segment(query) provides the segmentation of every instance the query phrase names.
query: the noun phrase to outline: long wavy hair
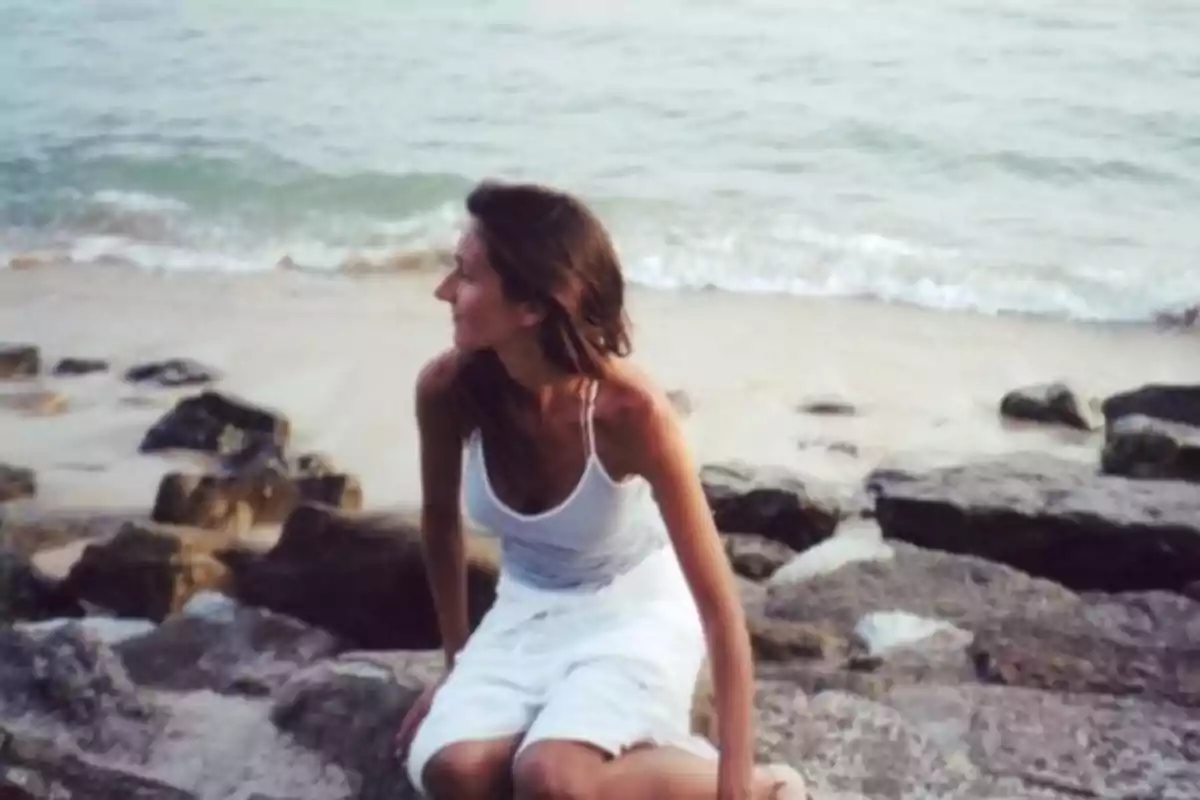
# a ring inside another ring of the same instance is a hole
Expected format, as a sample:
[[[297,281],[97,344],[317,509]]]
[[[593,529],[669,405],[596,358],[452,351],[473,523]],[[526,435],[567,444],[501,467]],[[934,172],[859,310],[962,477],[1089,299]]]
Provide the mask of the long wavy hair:
[[[605,226],[583,202],[570,194],[537,184],[482,181],[466,197],[466,208],[475,222],[491,268],[498,274],[507,300],[528,303],[544,315],[535,335],[544,355],[562,373],[600,378],[608,358],[631,353],[630,326],[625,306],[625,284],[618,256]],[[489,457],[511,466],[531,454],[531,442],[524,441],[513,422],[514,407],[526,398],[525,390],[509,377],[494,351],[486,349],[467,354],[460,375],[460,387],[467,424],[487,436]]]

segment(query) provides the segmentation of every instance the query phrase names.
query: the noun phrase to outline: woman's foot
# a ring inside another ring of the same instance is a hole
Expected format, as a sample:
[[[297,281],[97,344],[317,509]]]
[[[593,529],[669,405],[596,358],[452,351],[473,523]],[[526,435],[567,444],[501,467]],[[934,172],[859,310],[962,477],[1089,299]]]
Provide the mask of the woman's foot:
[[[757,775],[759,780],[768,787],[766,793],[760,796],[765,800],[806,800],[808,796],[804,780],[800,773],[792,767],[784,763],[775,763],[757,768]]]

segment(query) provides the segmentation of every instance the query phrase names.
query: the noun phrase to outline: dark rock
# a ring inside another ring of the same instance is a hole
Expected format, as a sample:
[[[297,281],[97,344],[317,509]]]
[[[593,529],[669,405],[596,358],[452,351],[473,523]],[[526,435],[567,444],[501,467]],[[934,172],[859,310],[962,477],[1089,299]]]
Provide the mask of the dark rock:
[[[1155,315],[1155,321],[1160,327],[1169,328],[1192,328],[1200,324],[1200,303],[1178,311],[1166,310]]]
[[[0,797],[4,800],[124,800],[201,800],[197,795],[152,779],[118,770],[71,751],[55,740],[7,730],[0,722]]]
[[[807,623],[762,616],[752,616],[747,619],[753,653],[757,662],[794,660],[798,658],[827,660],[834,659],[840,660],[850,651],[850,644],[847,638],[829,630]]]
[[[416,524],[399,515],[340,512],[324,506],[302,504],[286,519],[278,543],[265,554],[237,551],[224,555],[233,572],[233,595],[246,604],[286,614],[332,632],[356,647],[375,649],[432,649],[440,646],[440,635],[425,572],[421,534]],[[494,601],[498,566],[498,551],[495,541],[466,533],[469,620],[473,628]]]
[[[876,496],[876,514],[885,536],[944,551],[978,555],[1079,590],[1132,591],[1155,589],[1179,590],[1200,576],[1200,486],[1172,481],[1142,481],[1096,474],[1084,466],[1043,456],[1024,455],[993,461],[933,470],[914,480],[880,482]]]
[[[726,554],[736,574],[754,580],[765,580],[781,566],[795,556],[796,552],[786,545],[756,534],[746,534],[728,533],[721,535]]]
[[[298,743],[322,755],[346,771],[356,800],[417,800],[417,795],[408,781],[404,761],[395,754],[395,735],[405,714],[430,680],[403,671],[391,672],[384,668],[354,669],[354,664],[320,664],[298,673],[276,693],[271,715],[274,723]],[[431,654],[425,660],[440,662],[440,654]]]
[[[800,551],[828,537],[836,527],[841,515],[839,500],[830,492],[810,491],[804,480],[780,467],[753,467],[741,461],[704,465],[700,475],[706,497],[718,529],[725,532],[755,533],[786,545],[796,551]]]
[[[682,390],[671,390],[667,392],[667,396],[672,406],[681,418],[687,418],[694,412],[694,404],[689,394]]]
[[[320,453],[304,453],[296,457],[290,467],[290,473],[293,477],[320,478],[332,476],[339,473],[327,455]]]
[[[37,492],[37,485],[36,476],[33,470],[0,463],[0,503],[12,500],[35,496]]]
[[[194,593],[207,589],[220,590],[226,586],[229,578],[228,567],[215,555],[230,543],[230,538],[208,531],[157,528],[126,522],[112,539],[88,545],[65,579],[63,589],[75,596],[109,610],[116,615],[161,621],[170,614],[180,610]]]
[[[1200,427],[1170,422],[1137,414],[1132,414],[1120,418],[1111,425],[1101,459],[1101,469],[1106,474],[1145,479],[1200,481]]]
[[[0,379],[24,378],[37,376],[40,372],[41,364],[40,350],[36,346],[24,344],[6,344],[0,343]]]
[[[1101,407],[1108,427],[1122,417],[1137,414],[1153,418],[1200,427],[1200,385],[1146,384],[1136,389],[1111,395],[1104,400]]]
[[[999,409],[1001,416],[1016,420],[1058,424],[1085,431],[1092,430],[1094,426],[1089,416],[1086,404],[1081,403],[1071,388],[1062,383],[1056,382],[1013,389],[1002,398]]]
[[[23,556],[10,552],[0,551],[0,624],[8,623],[19,620],[34,621],[59,617],[80,617],[85,611],[76,600],[51,581],[37,574]]]
[[[182,474],[172,472],[162,477],[151,515],[153,521],[236,533],[240,533],[257,524],[281,523],[301,503],[310,502],[350,511],[361,509],[363,500],[361,486],[355,476],[343,475],[291,478],[270,472],[230,476]]]
[[[341,648],[335,637],[290,618],[259,609],[238,608],[234,605],[227,619],[180,614],[169,617],[150,633],[117,644],[114,649],[123,662],[131,678],[136,684],[177,691],[208,690],[224,694],[267,695],[284,684],[295,671],[338,652]]]
[[[246,449],[252,452],[245,460],[253,460],[259,452],[275,447],[280,453],[286,451],[290,433],[290,421],[281,414],[221,392],[205,391],[178,401],[174,408],[157,421],[145,434],[138,448],[142,453],[174,449],[196,450],[227,458]]]
[[[797,410],[806,414],[833,416],[853,416],[859,413],[855,405],[843,399],[836,397],[811,398],[799,404]]]
[[[0,628],[0,718],[15,719],[30,714],[66,727],[83,749],[102,751],[110,747],[146,746],[154,734],[150,723],[158,715],[157,708],[139,693],[119,660],[108,646],[90,636],[76,623],[67,623],[44,635],[36,636],[11,628]]]
[[[221,374],[215,369],[191,359],[181,358],[173,358],[165,360],[140,364],[127,369],[124,375],[125,381],[133,383],[153,383],[163,387],[179,387],[211,383],[220,380]]]
[[[107,371],[110,365],[108,361],[100,359],[76,358],[69,357],[59,360],[52,370],[52,374],[56,376],[77,376]]]

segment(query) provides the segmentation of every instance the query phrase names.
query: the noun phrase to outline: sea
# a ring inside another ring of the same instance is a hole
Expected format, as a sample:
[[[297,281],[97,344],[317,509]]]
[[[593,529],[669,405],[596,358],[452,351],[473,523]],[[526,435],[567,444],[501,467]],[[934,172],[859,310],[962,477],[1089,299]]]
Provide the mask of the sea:
[[[54,0],[3,0],[0,4],[0,267],[34,260],[132,264],[154,270],[264,271],[281,263],[334,273],[362,263],[387,268],[453,246],[467,191],[482,177],[535,180],[578,192],[596,207],[612,230],[630,281],[653,287],[867,298],[944,309],[1043,315],[1079,320],[1136,321],[1200,301],[1200,4],[1194,0],[591,0]]]

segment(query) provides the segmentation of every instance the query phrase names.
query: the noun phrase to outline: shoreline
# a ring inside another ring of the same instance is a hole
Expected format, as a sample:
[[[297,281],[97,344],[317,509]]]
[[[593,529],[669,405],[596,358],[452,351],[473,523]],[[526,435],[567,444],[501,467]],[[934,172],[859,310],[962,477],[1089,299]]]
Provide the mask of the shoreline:
[[[42,349],[44,374],[63,356],[111,359],[108,373],[0,383],[3,393],[41,390],[62,393],[68,406],[62,414],[34,416],[0,408],[0,434],[6,461],[38,471],[39,493],[29,510],[150,508],[159,477],[169,469],[194,470],[203,462],[185,457],[137,454],[137,443],[147,427],[191,389],[145,389],[121,381],[120,373],[135,362],[174,357],[194,358],[225,373],[214,387],[281,411],[292,420],[297,449],[327,452],[339,468],[361,477],[366,509],[414,505],[419,493],[411,387],[421,363],[450,341],[446,310],[431,297],[436,271],[344,276],[280,270],[255,274],[150,272],[124,267],[44,267],[0,272],[0,342],[36,344]],[[1096,435],[1001,421],[996,410],[1004,391],[1062,379],[1086,401],[1147,382],[1190,380],[1197,341],[1187,332],[1163,331],[1151,323],[1078,322],[1035,316],[936,310],[861,299],[629,287],[628,296],[636,359],[666,389],[686,392],[695,409],[685,422],[698,463],[731,460],[785,466],[850,493],[877,466],[900,463],[920,467],[1029,449],[1090,460]],[[848,416],[812,415],[796,410],[807,399],[840,398],[859,412]]]

